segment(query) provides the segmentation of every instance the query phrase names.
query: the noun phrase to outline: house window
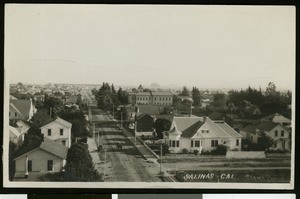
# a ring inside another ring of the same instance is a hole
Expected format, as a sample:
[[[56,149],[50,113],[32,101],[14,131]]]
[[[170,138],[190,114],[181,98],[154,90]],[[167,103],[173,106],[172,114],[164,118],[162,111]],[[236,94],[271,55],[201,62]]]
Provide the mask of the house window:
[[[66,140],[62,140],[62,143],[65,147],[66,145]]]
[[[175,147],[175,140],[173,140],[172,143],[172,147]]]
[[[281,137],[284,137],[284,130],[282,130],[281,133]]]
[[[211,147],[217,147],[218,145],[218,140],[211,140]]]
[[[48,160],[47,165],[47,170],[49,171],[53,171],[53,160]]]
[[[250,139],[252,143],[253,141],[253,136],[250,136]]]
[[[200,141],[195,141],[195,147],[200,147]]]
[[[176,147],[179,147],[179,140],[177,140],[176,143]]]
[[[32,172],[32,160],[28,160],[28,166],[27,164],[28,168],[28,172]]]
[[[17,113],[15,111],[15,117],[17,117]]]
[[[193,140],[191,140],[191,147],[193,147]]]
[[[169,146],[172,147],[172,142],[173,141],[169,140]]]
[[[239,139],[237,139],[236,142],[236,146],[239,146]]]
[[[275,130],[275,137],[278,137],[278,132],[279,131]]]
[[[9,118],[11,116],[11,112],[9,112]]]
[[[51,136],[51,129],[48,129],[48,136]]]
[[[63,129],[60,129],[60,134],[62,137],[63,133]]]

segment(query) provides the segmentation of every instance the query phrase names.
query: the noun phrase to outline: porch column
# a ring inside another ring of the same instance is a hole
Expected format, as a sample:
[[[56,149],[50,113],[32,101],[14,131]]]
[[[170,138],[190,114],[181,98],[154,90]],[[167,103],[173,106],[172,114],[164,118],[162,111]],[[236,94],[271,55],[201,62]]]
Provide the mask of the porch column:
[[[66,161],[67,160],[63,159],[62,166],[62,170],[64,173],[65,169]]]
[[[28,156],[26,156],[25,165],[25,178],[28,178],[29,173],[28,170]]]

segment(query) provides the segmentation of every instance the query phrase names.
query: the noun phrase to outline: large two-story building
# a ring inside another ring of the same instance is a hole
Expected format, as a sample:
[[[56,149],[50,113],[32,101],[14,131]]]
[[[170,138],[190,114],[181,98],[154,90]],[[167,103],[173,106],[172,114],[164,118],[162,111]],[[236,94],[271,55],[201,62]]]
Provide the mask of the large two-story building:
[[[137,104],[142,105],[140,104],[149,105],[154,105],[169,106],[173,104],[173,95],[171,92],[167,91],[162,91],[164,92],[159,91],[155,92],[154,91],[152,92],[143,92],[133,93],[129,93],[128,98],[129,103],[133,104]]]

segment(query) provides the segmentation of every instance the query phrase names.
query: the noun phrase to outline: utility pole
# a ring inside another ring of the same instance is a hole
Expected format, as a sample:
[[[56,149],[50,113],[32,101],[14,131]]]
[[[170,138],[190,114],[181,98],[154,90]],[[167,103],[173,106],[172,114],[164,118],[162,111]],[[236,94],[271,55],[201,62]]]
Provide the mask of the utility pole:
[[[106,147],[104,150],[105,153],[104,158],[104,181],[106,177],[106,165],[107,167],[106,162]]]
[[[121,128],[123,125],[123,112],[121,110]]]
[[[161,151],[160,149],[160,174],[162,174],[162,143],[160,146]]]

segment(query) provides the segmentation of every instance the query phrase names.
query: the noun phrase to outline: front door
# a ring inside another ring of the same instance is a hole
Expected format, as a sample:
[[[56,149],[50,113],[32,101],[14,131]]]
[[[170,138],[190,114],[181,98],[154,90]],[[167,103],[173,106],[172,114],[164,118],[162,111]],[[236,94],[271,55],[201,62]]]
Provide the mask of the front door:
[[[282,150],[285,150],[285,140],[282,140]]]

